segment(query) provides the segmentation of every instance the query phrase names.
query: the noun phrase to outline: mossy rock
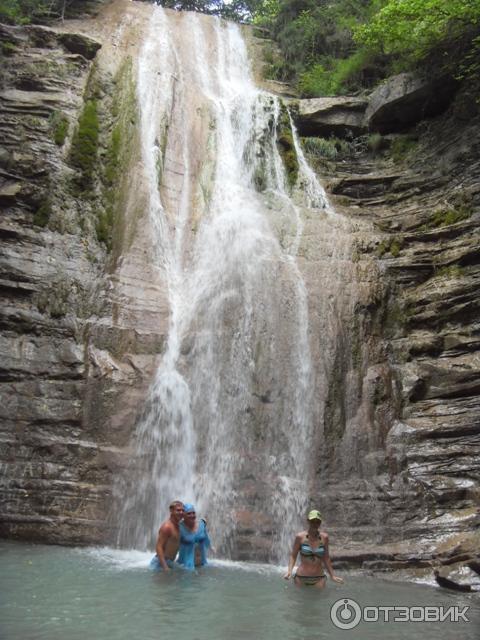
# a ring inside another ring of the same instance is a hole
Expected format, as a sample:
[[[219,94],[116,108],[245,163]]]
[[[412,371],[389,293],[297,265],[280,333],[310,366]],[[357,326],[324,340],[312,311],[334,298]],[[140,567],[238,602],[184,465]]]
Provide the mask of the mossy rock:
[[[295,149],[291,124],[288,112],[285,106],[282,103],[281,111],[277,126],[277,144],[278,150],[284,165],[287,176],[287,180],[290,187],[294,186],[297,180],[299,169],[299,164],[297,154]]]
[[[63,146],[67,137],[69,128],[69,121],[67,117],[62,113],[57,111],[50,117],[50,125],[54,141],[57,146]]]
[[[50,198],[45,197],[41,202],[33,217],[33,225],[44,228],[48,225],[52,212],[52,206]]]
[[[395,258],[399,256],[404,245],[404,240],[403,236],[394,236],[394,237],[382,240],[378,246],[376,252],[377,256],[380,258],[384,256],[388,253]]]
[[[472,214],[472,208],[466,205],[462,205],[457,208],[445,208],[436,210],[427,224],[427,228],[440,228],[448,226],[470,218]]]
[[[136,90],[132,62],[129,57],[119,69],[113,81],[114,91],[110,112],[113,122],[107,142],[103,171],[101,176],[102,184],[102,204],[97,217],[96,229],[97,239],[104,244],[109,251],[112,247],[115,218],[115,213],[121,205],[122,193],[122,181],[126,173],[136,129],[136,124],[138,119],[137,108]],[[162,157],[159,153],[158,179],[161,180]]]
[[[73,137],[70,158],[73,165],[80,169],[79,185],[86,188],[92,186],[93,177],[97,161],[99,134],[100,128],[97,107],[97,101],[93,99],[86,102],[79,119],[78,124]]]
[[[0,51],[2,55],[7,57],[10,56],[15,55],[13,54],[17,51],[17,47],[13,42],[7,41],[2,41],[0,44]]]
[[[453,264],[451,265],[447,265],[440,268],[436,270],[434,275],[437,277],[441,277],[449,279],[456,279],[462,277],[464,274],[464,269],[458,264]]]

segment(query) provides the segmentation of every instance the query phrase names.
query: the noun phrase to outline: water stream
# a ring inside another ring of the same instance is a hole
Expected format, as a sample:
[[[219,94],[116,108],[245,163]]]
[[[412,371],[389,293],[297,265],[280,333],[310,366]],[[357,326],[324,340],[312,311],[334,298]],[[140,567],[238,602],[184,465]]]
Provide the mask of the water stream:
[[[276,139],[285,114],[278,99],[258,89],[252,81],[246,47],[238,26],[193,13],[173,14],[156,6],[139,61],[138,82],[143,160],[149,187],[149,219],[152,229],[152,259],[168,287],[171,314],[166,348],[134,437],[135,454],[127,480],[121,486],[122,505],[118,545],[142,549],[151,548],[160,522],[166,517],[171,499],[193,501],[208,519],[218,552],[227,557],[233,550],[238,519],[243,514],[247,528],[259,528],[270,537],[271,560],[284,557],[292,534],[307,507],[309,482],[313,472],[313,391],[315,384],[310,343],[307,292],[297,261],[305,211],[335,217],[316,178],[305,161],[293,130],[300,165],[297,187],[292,194]]]

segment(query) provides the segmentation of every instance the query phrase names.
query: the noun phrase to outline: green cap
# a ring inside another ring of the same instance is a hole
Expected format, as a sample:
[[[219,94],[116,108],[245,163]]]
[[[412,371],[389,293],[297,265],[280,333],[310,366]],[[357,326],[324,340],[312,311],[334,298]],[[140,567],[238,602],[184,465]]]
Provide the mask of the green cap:
[[[309,521],[314,520],[320,520],[321,522],[322,518],[321,513],[317,510],[311,510],[308,514],[307,518]]]

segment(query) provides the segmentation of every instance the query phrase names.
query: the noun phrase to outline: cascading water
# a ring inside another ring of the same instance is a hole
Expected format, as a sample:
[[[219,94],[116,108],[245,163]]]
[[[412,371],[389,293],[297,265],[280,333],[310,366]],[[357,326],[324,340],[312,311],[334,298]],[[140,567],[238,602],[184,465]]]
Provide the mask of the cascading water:
[[[306,207],[329,210],[324,194],[303,159],[298,143],[294,142],[300,162],[298,201],[292,199],[276,141],[281,109],[278,99],[255,88],[250,75],[246,49],[238,27],[196,14],[175,14],[156,7],[139,62],[138,76],[143,162],[148,183],[155,263],[168,287],[171,318],[166,348],[135,434],[134,458],[124,493],[118,544],[151,549],[160,523],[167,517],[169,501],[177,498],[195,502],[198,511],[207,517],[214,544],[222,555],[234,552],[238,518],[243,517],[270,534],[268,548],[272,560],[284,557],[292,534],[307,506],[313,432],[313,390],[315,383],[311,361],[306,290],[296,259],[302,232],[302,213]]]

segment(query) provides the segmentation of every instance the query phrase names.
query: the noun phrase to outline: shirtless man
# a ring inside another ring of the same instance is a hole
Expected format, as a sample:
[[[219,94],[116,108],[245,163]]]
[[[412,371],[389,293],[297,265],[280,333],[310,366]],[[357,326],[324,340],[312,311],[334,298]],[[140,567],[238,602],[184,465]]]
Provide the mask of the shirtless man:
[[[182,501],[174,501],[169,505],[170,513],[169,519],[163,523],[160,527],[156,544],[156,555],[151,562],[151,568],[158,569],[162,569],[168,573],[174,561],[179,547],[179,524],[183,516],[184,507]]]

